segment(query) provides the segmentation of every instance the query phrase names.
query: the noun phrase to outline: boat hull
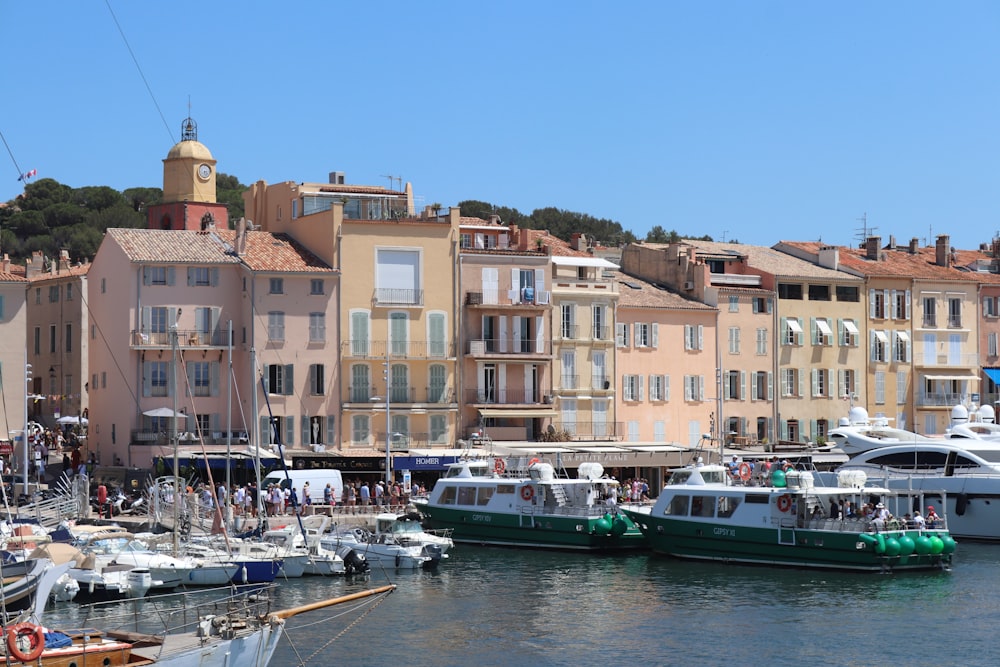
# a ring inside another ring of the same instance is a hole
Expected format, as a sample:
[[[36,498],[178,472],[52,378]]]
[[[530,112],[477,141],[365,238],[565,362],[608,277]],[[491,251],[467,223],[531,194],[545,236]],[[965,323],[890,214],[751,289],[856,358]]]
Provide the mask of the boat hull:
[[[878,572],[892,570],[927,570],[948,568],[951,555],[913,553],[907,556],[879,554],[875,546],[879,536],[866,532],[859,522],[857,532],[802,529],[793,525],[776,527],[752,527],[703,521],[671,519],[625,509],[627,513],[642,527],[654,552],[679,558],[765,565],[780,565],[805,568],[851,570]],[[926,531],[902,530],[881,534],[883,540],[893,537],[897,540],[904,535],[915,541]]]
[[[456,542],[500,546],[562,550],[593,551],[626,551],[648,548],[647,540],[637,526],[624,515],[618,515],[628,524],[620,535],[604,532],[599,525],[599,521],[607,521],[605,515],[585,516],[475,511],[427,505],[420,506],[428,527],[435,529],[451,529],[451,539]]]
[[[275,581],[282,567],[282,561],[278,560],[246,560],[242,561],[237,558],[233,560],[238,566],[237,572],[232,579],[233,583],[244,584],[270,583]]]

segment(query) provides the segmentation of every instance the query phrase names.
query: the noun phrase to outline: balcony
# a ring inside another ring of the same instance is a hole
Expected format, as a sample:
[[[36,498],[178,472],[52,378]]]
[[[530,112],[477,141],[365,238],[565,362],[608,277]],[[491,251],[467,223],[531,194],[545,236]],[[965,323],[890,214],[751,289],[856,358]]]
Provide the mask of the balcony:
[[[390,393],[390,406],[394,407],[398,404],[450,404],[455,402],[455,393],[452,388],[443,386],[419,389],[408,387],[401,387],[393,388]],[[384,408],[384,394],[377,392],[368,385],[348,386],[348,403],[367,404],[378,403]],[[376,409],[373,405],[371,409]]]
[[[543,399],[542,392],[527,391],[523,389],[497,388],[471,389],[465,391],[465,403],[471,405],[542,405],[546,403]]]
[[[517,355],[550,356],[552,352],[552,340],[547,340],[538,341],[534,339],[526,339],[516,340],[509,338],[485,338],[468,340],[468,355],[475,357],[506,355]]]
[[[535,291],[533,296],[520,290],[498,290],[466,291],[465,306],[493,308],[517,306],[524,307],[548,307],[551,301],[550,291],[541,290]]]
[[[575,390],[580,388],[580,377],[576,375],[570,375],[564,374],[559,376],[560,383],[559,385],[559,389],[566,390]]]
[[[914,350],[913,359],[914,366],[921,367],[959,367],[966,368],[979,366],[979,353],[949,353],[945,346],[936,349]]]
[[[455,357],[454,343],[445,341],[421,341],[349,340],[342,343],[342,353],[345,358],[366,359],[385,359],[387,350],[389,358],[406,359],[446,359]]]
[[[582,421],[568,422],[562,422],[554,421],[552,425],[556,433],[567,432],[574,441],[603,441],[622,440],[626,434],[625,422],[586,422]]]
[[[376,288],[374,292],[373,299],[376,306],[423,306],[424,290],[418,289],[382,288]]]
[[[559,328],[562,341],[574,341],[579,339],[579,331],[580,327],[578,325],[562,323]]]
[[[592,338],[594,342],[602,342],[610,344],[614,342],[614,333],[611,327],[607,326],[598,326],[594,325],[591,329]]]
[[[220,348],[227,346],[227,333],[223,331],[208,332],[195,330],[177,330],[177,343],[179,348]],[[131,348],[136,349],[157,349],[170,348],[172,344],[170,331],[162,332],[156,332],[145,330],[132,330],[130,334]]]
[[[968,393],[937,392],[931,393],[921,393],[916,396],[915,402],[917,407],[953,407],[956,405],[965,403],[969,397]]]

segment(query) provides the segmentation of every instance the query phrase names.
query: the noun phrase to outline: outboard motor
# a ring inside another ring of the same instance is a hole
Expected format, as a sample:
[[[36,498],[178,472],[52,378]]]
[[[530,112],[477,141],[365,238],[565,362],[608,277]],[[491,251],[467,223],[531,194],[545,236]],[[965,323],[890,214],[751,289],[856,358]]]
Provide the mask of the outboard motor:
[[[345,571],[346,574],[364,573],[370,571],[370,566],[365,556],[350,548],[342,557],[344,561]]]
[[[432,567],[438,564],[442,558],[443,554],[442,549],[439,545],[433,544],[427,544],[422,548],[423,555],[432,558],[424,566]]]

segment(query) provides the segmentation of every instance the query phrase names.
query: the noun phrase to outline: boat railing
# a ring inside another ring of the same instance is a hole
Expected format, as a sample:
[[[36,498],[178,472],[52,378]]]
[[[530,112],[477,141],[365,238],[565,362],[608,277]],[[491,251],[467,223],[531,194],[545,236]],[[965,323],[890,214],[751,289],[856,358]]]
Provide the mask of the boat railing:
[[[598,505],[582,507],[549,507],[538,505],[524,506],[520,508],[520,512],[527,515],[566,516],[581,516],[597,518],[602,516],[609,511],[608,507]]]

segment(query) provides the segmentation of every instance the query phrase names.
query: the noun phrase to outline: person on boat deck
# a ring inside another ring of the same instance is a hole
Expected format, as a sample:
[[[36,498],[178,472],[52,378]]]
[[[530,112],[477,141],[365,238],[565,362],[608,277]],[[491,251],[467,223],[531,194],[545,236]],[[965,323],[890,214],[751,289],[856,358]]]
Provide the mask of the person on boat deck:
[[[734,478],[738,477],[738,470],[739,464],[737,456],[733,455],[732,459],[728,465],[730,475]]]
[[[915,523],[910,513],[905,513],[903,519],[904,523],[904,527],[909,528],[916,528]]]
[[[915,510],[912,518],[913,528],[919,529],[923,530],[926,526],[925,519],[921,514],[919,510]]]
[[[845,500],[843,504],[843,519],[852,519],[857,517],[852,504],[850,500]]]
[[[937,515],[933,506],[927,506],[926,526],[933,529],[940,520],[940,517]]]
[[[814,506],[811,515],[811,519],[819,519],[823,518],[823,511],[821,505],[818,504]]]
[[[840,519],[842,514],[841,507],[838,502],[836,498],[831,498],[830,502],[829,515],[830,519]]]

